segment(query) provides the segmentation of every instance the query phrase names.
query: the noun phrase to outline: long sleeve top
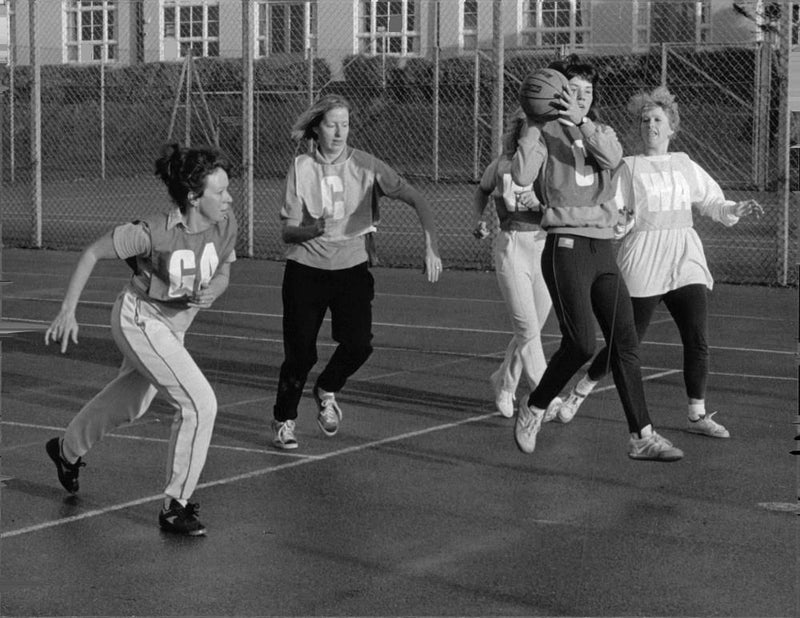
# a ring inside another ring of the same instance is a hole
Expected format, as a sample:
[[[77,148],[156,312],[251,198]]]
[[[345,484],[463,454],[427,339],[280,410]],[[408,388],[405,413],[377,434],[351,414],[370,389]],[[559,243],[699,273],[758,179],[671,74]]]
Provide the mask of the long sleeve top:
[[[633,215],[634,223],[628,235],[623,238],[617,257],[619,266],[632,297],[645,297],[657,295],[691,284],[705,284],[710,290],[713,286],[713,279],[707,265],[701,241],[693,227],[692,206],[700,213],[730,227],[739,221],[731,212],[734,202],[726,200],[718,183],[684,153],[670,153],[665,155],[624,157],[614,202],[617,207],[624,207]]]
[[[522,186],[533,183],[538,198],[544,207],[541,225],[550,233],[564,233],[595,238],[614,238],[613,229],[618,220],[618,212],[607,203],[614,195],[614,173],[622,158],[622,147],[612,127],[588,120],[580,127],[562,120],[552,120],[540,126],[529,126],[527,131],[518,141],[518,147],[513,159],[511,171],[513,182]]]

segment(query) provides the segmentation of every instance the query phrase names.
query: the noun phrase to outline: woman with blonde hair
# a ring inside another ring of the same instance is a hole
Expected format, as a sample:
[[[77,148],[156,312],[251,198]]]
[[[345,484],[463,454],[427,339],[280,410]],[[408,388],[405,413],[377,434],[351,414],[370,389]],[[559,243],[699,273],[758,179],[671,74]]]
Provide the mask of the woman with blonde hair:
[[[493,248],[495,268],[498,284],[510,317],[513,333],[500,366],[490,377],[497,408],[503,416],[510,418],[514,415],[514,399],[518,384],[523,373],[531,390],[535,388],[547,366],[541,340],[541,331],[552,305],[540,265],[546,234],[540,227],[542,212],[530,185],[526,187],[515,186],[511,178],[511,164],[519,138],[528,121],[520,107],[509,116],[503,140],[503,152],[486,167],[474,196],[474,214],[476,218],[476,237],[488,235],[482,216],[489,199],[493,198],[500,228],[494,239]]]
[[[333,94],[322,97],[301,114],[292,127],[292,136],[308,146],[305,152],[296,156],[287,174],[284,205],[281,210],[282,238],[288,247],[282,288],[284,360],[281,366],[272,421],[273,445],[282,449],[298,448],[295,430],[298,407],[309,372],[317,361],[316,341],[325,315],[330,310],[332,337],[339,344],[311,390],[318,408],[317,423],[326,436],[337,434],[342,415],[336,396],[348,380],[366,361],[372,352],[372,302],[374,294],[374,281],[369,269],[373,251],[372,236],[378,225],[378,204],[381,196],[404,201],[416,211],[422,227],[425,247],[424,270],[430,283],[437,281],[442,269],[433,214],[426,198],[387,164],[368,153],[348,146],[350,127],[350,104],[343,96]]]
[[[692,206],[701,214],[727,226],[735,225],[742,216],[763,214],[763,208],[754,200],[735,201],[726,200],[718,183],[685,153],[669,151],[670,142],[680,126],[678,103],[666,87],[659,87],[650,92],[637,95],[630,100],[628,109],[638,125],[643,147],[642,154],[625,157],[614,202],[628,215],[617,260],[632,298],[635,324],[639,340],[643,339],[657,306],[663,302],[678,327],[683,347],[683,369],[685,389],[688,399],[688,431],[716,438],[729,438],[729,431],[706,413],[705,400],[709,356],[707,338],[708,292],[713,286],[713,279],[707,265],[701,241],[693,227]],[[573,388],[569,396],[559,409],[559,418],[566,423],[572,419],[585,398],[606,373],[607,348],[597,354],[587,373]]]

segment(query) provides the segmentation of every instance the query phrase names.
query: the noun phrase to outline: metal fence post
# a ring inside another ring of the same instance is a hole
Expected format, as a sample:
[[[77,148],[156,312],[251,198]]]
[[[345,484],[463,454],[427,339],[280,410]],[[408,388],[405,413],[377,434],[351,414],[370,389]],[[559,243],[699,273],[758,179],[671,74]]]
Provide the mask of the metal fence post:
[[[106,180],[106,98],[105,65],[105,58],[107,51],[105,44],[104,46],[100,68],[100,152],[101,174],[101,179]]]
[[[41,67],[37,52],[38,41],[36,35],[39,0],[30,0],[29,12],[30,61],[33,71],[33,87],[31,91],[31,157],[33,181],[32,204],[33,218],[32,222],[31,241],[34,247],[40,248],[42,244],[42,157],[41,90]]]
[[[493,9],[493,40],[496,82],[493,97],[492,140],[492,157],[498,156],[502,151],[502,138],[504,110],[504,41],[502,27],[502,0],[494,0]]]
[[[246,253],[249,258],[254,256],[254,211],[253,196],[254,188],[253,175],[254,135],[253,128],[254,106],[254,76],[253,15],[254,3],[250,0],[242,0],[242,39],[243,75],[242,98],[242,133],[243,139],[242,154],[243,199],[246,216]]]
[[[439,0],[436,0],[434,15],[434,39],[433,59],[434,68],[433,75],[433,120],[434,124],[433,131],[432,147],[433,165],[433,182],[439,182],[439,154],[440,146],[439,142],[440,122],[440,111],[439,102],[440,96],[439,87],[440,83],[439,79],[440,51],[439,29],[440,25],[439,18]]]
[[[480,83],[480,51],[476,48],[474,57],[473,98],[473,180],[480,180]]]

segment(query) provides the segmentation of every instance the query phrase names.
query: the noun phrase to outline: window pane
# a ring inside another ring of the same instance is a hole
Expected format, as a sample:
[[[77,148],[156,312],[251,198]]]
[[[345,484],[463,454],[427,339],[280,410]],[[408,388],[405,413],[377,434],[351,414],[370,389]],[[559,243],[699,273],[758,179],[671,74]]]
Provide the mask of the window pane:
[[[271,51],[274,53],[283,53],[287,52],[284,33],[285,7],[279,4],[271,6],[270,28]]]
[[[175,37],[175,11],[174,7],[166,7],[164,10],[164,37],[166,38]]]
[[[219,56],[219,43],[216,41],[210,41],[208,44],[208,50],[207,55],[213,57]]]
[[[464,3],[464,12],[463,17],[464,29],[472,31],[477,29],[477,23],[478,19],[477,10],[477,0],[466,0]]]
[[[304,51],[305,47],[305,28],[304,15],[305,13],[303,5],[292,5],[290,9],[290,50],[295,53],[300,53]]]
[[[67,15],[67,37],[68,41],[75,42],[78,40],[78,36],[77,13],[72,12]]]
[[[264,37],[267,33],[266,27],[267,19],[267,5],[263,3],[259,3],[257,6],[256,23],[257,21],[257,37]]]

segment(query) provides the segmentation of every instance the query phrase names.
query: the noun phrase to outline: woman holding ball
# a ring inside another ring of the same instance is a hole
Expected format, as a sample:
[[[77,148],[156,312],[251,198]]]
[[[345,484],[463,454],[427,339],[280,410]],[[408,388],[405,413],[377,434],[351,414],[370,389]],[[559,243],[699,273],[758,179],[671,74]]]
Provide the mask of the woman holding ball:
[[[614,174],[622,160],[622,147],[613,129],[598,122],[593,109],[599,77],[597,70],[573,55],[549,66],[565,75],[569,84],[556,103],[557,119],[529,116],[527,126],[519,140],[511,170],[513,183],[523,186],[536,182],[543,207],[542,226],[547,232],[541,266],[563,337],[559,348],[552,357],[537,387],[520,405],[515,425],[515,437],[518,447],[525,453],[533,452],[542,422],[554,420],[562,402],[558,395],[581,366],[593,356],[595,348],[595,318],[599,324],[609,350],[607,358],[626,417],[630,435],[628,457],[640,460],[674,461],[683,458],[683,452],[653,430],[645,401],[631,299],[616,262],[612,243],[620,215],[616,207],[609,204],[615,193]]]

